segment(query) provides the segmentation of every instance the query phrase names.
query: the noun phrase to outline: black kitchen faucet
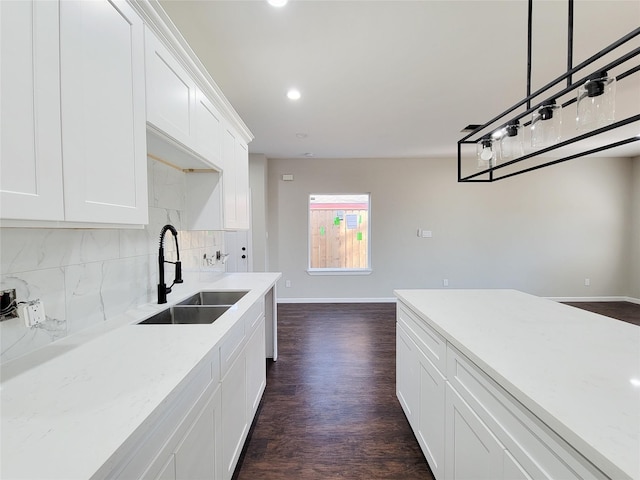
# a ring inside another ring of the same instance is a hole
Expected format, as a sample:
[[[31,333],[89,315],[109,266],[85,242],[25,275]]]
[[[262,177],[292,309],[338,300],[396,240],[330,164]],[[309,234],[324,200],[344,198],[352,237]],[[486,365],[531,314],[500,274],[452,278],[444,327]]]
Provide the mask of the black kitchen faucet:
[[[171,292],[173,285],[177,283],[183,283],[181,265],[179,251],[177,230],[172,225],[168,224],[163,227],[160,234],[159,245],[159,253],[158,257],[159,269],[158,300],[158,304],[162,304],[167,302],[167,294]],[[164,259],[164,237],[167,231],[170,231],[174,237],[176,253],[176,261],[174,262],[168,261]],[[164,276],[164,263],[173,263],[175,266],[174,282],[168,287],[166,286]]]

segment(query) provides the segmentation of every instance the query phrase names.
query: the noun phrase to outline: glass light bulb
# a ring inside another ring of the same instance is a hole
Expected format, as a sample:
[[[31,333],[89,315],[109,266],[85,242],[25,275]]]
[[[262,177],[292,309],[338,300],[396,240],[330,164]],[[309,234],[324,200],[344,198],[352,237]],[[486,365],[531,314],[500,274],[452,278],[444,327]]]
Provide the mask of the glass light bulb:
[[[602,72],[601,76],[595,75],[590,78],[581,86],[577,89],[577,105],[576,128],[579,130],[588,130],[605,126],[613,123],[615,116],[615,90],[616,85],[615,78],[607,76],[606,72]]]
[[[509,124],[504,130],[504,134],[500,140],[499,145],[499,157],[502,161],[506,161],[514,159],[524,155],[523,135],[521,126],[518,121]]]
[[[540,147],[545,147],[553,145],[559,141],[561,137],[562,117],[562,107],[553,103],[542,104],[539,109],[534,112],[532,116],[531,127],[531,146],[535,148]]]
[[[493,162],[495,159],[495,151],[493,147],[495,143],[491,141],[490,137],[486,137],[476,144],[477,146],[477,150],[476,154],[477,158],[477,165],[478,169],[485,169],[493,166]]]
[[[487,161],[491,160],[493,153],[491,147],[484,147],[481,152],[480,157],[482,160]]]

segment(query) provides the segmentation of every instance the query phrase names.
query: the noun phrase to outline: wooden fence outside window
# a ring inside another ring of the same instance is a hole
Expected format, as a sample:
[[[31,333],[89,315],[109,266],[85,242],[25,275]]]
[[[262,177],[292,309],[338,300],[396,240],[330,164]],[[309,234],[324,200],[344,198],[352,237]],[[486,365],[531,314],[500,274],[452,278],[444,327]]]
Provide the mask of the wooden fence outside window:
[[[310,268],[330,268],[363,269],[368,268],[368,244],[369,240],[368,209],[347,209],[323,208],[322,204],[315,204],[310,207],[310,237],[311,241]]]

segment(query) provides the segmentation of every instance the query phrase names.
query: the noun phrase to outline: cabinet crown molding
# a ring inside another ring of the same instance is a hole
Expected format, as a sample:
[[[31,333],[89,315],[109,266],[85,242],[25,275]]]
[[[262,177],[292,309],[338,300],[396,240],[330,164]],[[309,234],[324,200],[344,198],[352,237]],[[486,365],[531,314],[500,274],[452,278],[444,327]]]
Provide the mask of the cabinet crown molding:
[[[193,78],[198,86],[220,111],[229,123],[243,139],[247,143],[251,142],[254,136],[238,114],[197,56],[176,26],[157,0],[126,0],[143,19],[146,26],[150,28],[164,44],[176,57]]]

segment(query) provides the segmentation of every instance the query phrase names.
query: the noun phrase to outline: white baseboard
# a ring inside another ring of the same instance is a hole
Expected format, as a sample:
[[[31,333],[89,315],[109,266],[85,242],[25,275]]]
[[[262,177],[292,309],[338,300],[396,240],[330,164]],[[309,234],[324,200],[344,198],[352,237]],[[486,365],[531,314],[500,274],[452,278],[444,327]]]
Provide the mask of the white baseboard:
[[[288,298],[280,297],[276,300],[280,303],[396,303],[396,297],[370,298]],[[628,302],[640,305],[640,299],[626,296],[594,296],[590,297],[543,297],[551,300],[561,302]]]
[[[280,297],[276,300],[280,303],[396,303],[396,297],[378,298],[284,298]]]
[[[640,299],[624,296],[596,296],[592,297],[544,297],[548,299],[559,302],[624,302],[628,302],[636,304],[640,304]]]

